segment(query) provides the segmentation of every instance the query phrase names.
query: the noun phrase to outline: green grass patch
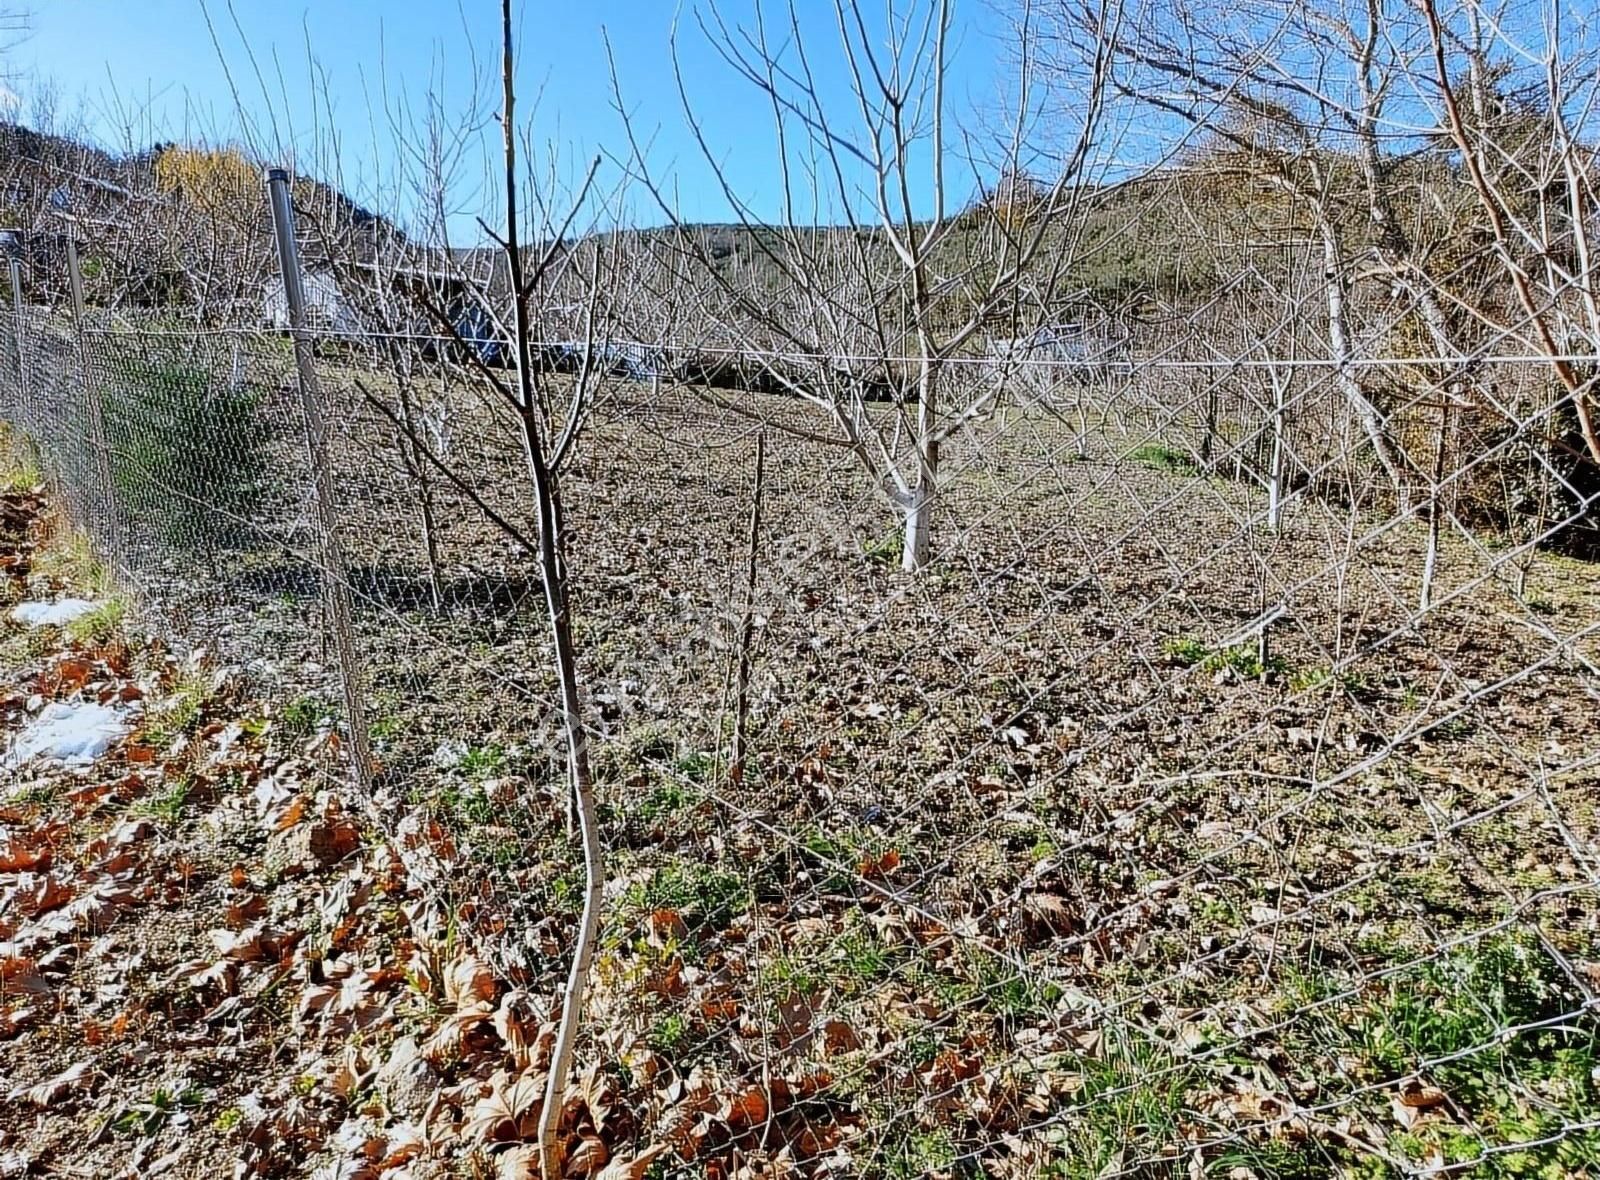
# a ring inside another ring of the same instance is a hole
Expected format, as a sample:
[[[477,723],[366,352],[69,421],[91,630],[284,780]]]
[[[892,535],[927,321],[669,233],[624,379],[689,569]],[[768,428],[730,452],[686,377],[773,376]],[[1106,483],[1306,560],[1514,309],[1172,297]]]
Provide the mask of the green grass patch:
[[[1185,667],[1198,665],[1212,654],[1212,650],[1202,641],[1194,637],[1182,636],[1166,640],[1163,644],[1163,653],[1172,662]]]
[[[976,996],[987,1010],[1008,1022],[1025,1023],[1040,1020],[1051,1011],[1063,995],[1062,989],[1055,984],[1019,970],[1011,962],[981,948],[965,948],[966,969]]]
[[[459,827],[470,828],[491,824],[498,818],[500,809],[477,785],[449,782],[433,793],[431,801],[436,811]]]
[[[1053,1136],[1058,1155],[1042,1173],[1053,1180],[1094,1180],[1118,1170],[1124,1157],[1159,1159],[1182,1141],[1186,1097],[1196,1078],[1165,1051],[1138,1033],[1112,1027],[1106,1030],[1100,1055],[1073,1056],[1048,1063],[1050,1067],[1079,1076],[1079,1086],[1072,1098],[1074,1117],[1064,1120]],[[1157,1171],[1150,1175],[1180,1175],[1181,1161],[1169,1173]]]
[[[748,910],[753,901],[752,893],[743,874],[716,866],[688,860],[673,860],[655,869],[647,880],[633,883],[624,895],[624,904],[632,911],[646,913],[660,909],[670,909],[677,912],[691,930],[724,928],[732,918]]]
[[[181,675],[171,693],[157,704],[147,715],[142,734],[149,743],[159,748],[166,748],[179,737],[191,733],[201,718],[211,698],[211,685],[203,673],[195,672]]]
[[[1160,444],[1151,443],[1141,446],[1129,453],[1129,458],[1136,463],[1157,470],[1180,474],[1193,474],[1198,472],[1199,468],[1192,458],[1185,452]]]
[[[86,644],[105,644],[118,633],[126,615],[126,601],[120,597],[114,596],[99,603],[90,610],[69,622],[65,629],[68,636],[75,641]]]
[[[651,1026],[646,1039],[654,1050],[671,1060],[678,1060],[687,1046],[690,1038],[690,1027],[687,1017],[680,1013],[670,1013],[658,1017]]]
[[[705,752],[693,751],[678,757],[674,764],[674,771],[689,781],[702,783],[710,780],[715,770],[716,761],[713,755]]]
[[[469,747],[462,756],[456,765],[457,771],[469,779],[476,781],[499,776],[506,768],[508,761],[507,753],[502,746],[492,743]]]
[[[692,805],[693,801],[689,793],[680,784],[670,782],[660,784],[651,790],[646,798],[630,809],[631,816],[643,823],[653,824],[670,818]]]
[[[6,801],[17,806],[35,806],[46,809],[52,806],[60,799],[62,792],[61,787],[54,783],[36,783],[25,786],[6,796]]]
[[[1337,687],[1354,697],[1361,698],[1371,690],[1362,674],[1347,671],[1335,672],[1328,664],[1295,670],[1289,677],[1288,686],[1291,692],[1299,694]]]
[[[890,977],[898,955],[857,912],[853,912],[846,929],[834,942],[830,965],[835,980],[845,994],[860,992]]]
[[[887,1139],[880,1149],[879,1155],[884,1175],[899,1180],[916,1180],[936,1174],[947,1173],[957,1162],[959,1153],[949,1131],[944,1129],[922,1130],[913,1128],[899,1131]]]
[[[0,491],[13,492],[25,492],[44,484],[44,474],[35,449],[25,437],[7,425],[0,423]]]
[[[1227,670],[1244,679],[1260,679],[1267,675],[1280,676],[1290,671],[1288,662],[1281,657],[1269,655],[1264,664],[1261,659],[1257,645],[1252,643],[1237,644],[1224,648],[1213,648],[1194,636],[1171,638],[1163,643],[1163,652],[1169,661],[1182,667],[1194,667],[1205,673],[1214,674]]]
[[[815,992],[822,986],[823,978],[815,962],[807,960],[797,955],[779,955],[772,960],[763,968],[763,984],[779,1002],[797,995],[807,995]]]
[[[157,1088],[148,1100],[123,1111],[111,1119],[110,1128],[119,1135],[136,1138],[148,1138],[157,1135],[181,1112],[197,1110],[205,1104],[205,1093],[193,1087],[179,1091]]]
[[[313,695],[303,695],[290,701],[283,707],[279,719],[280,726],[287,736],[294,739],[306,738],[331,723],[336,714],[333,704],[324,698]]]
[[[164,791],[149,798],[139,810],[152,817],[158,819],[171,826],[179,822],[193,790],[193,781],[185,775],[174,779]]]
[[[1358,1081],[1382,1087],[1414,1077],[1440,1089],[1461,1117],[1423,1121],[1396,1140],[1403,1153],[1419,1167],[1433,1154],[1473,1177],[1509,1178],[1600,1174],[1600,1130],[1569,1128],[1592,1120],[1600,1105],[1600,1015],[1587,1006],[1582,989],[1531,934],[1513,934],[1487,939],[1406,967],[1355,997],[1343,996],[1292,1023],[1286,1048],[1312,1074],[1342,1060]],[[1303,1000],[1342,994],[1338,985],[1302,982],[1297,985]]]
[[[87,535],[77,530],[61,528],[55,531],[33,556],[32,563],[34,572],[55,583],[92,598],[110,597],[115,589],[111,572],[98,558]]]
[[[863,555],[868,561],[898,568],[902,561],[904,550],[903,532],[899,528],[869,542],[863,547]]]

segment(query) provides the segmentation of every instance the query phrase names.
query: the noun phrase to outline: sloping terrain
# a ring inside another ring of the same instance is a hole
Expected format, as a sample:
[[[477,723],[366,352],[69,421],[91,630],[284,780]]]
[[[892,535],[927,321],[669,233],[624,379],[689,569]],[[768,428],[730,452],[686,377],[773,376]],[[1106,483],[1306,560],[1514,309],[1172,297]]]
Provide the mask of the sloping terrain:
[[[104,756],[73,765],[51,760],[4,768],[0,796],[0,1176],[362,1176],[527,1175],[531,1148],[490,1160],[489,1148],[519,1142],[538,1117],[552,1030],[546,1000],[508,989],[460,945],[443,914],[409,878],[402,855],[366,830],[325,774],[337,741],[251,699],[235,669],[170,656],[157,639],[125,630],[121,606],[79,543],[52,523],[40,492],[14,489],[0,497],[0,599],[9,613],[0,638],[0,726],[13,738],[52,710],[114,709],[129,730]],[[584,1175],[636,1176],[666,1148],[632,1145],[636,1125],[618,1105],[614,1078],[590,1069],[569,1094],[572,1154]],[[98,597],[99,606],[65,626],[24,627],[8,616],[16,600],[49,600],[70,589]]]
[[[982,446],[953,443],[946,519],[963,555],[913,585],[893,574],[879,506],[847,466],[778,436],[769,455],[750,768],[740,784],[725,774],[728,626],[747,518],[752,431],[738,416],[672,390],[600,415],[568,482],[584,676],[597,712],[595,754],[609,864],[603,941],[566,1116],[569,1176],[1383,1176],[1452,1163],[1490,1175],[1584,1176],[1600,1163],[1592,666],[1597,609],[1591,566],[1539,554],[1520,597],[1483,573],[1493,554],[1453,540],[1441,555],[1438,608],[1410,621],[1421,536],[1410,528],[1340,558],[1341,514],[1307,502],[1269,549],[1240,524],[1248,491],[1150,452],[1103,446],[1072,459],[1068,435],[1043,425]],[[563,775],[541,711],[549,663],[525,560],[457,496],[439,497],[449,609],[429,610],[408,489],[381,421],[351,405],[334,442],[379,772],[363,807],[337,788],[342,754],[287,419],[264,439],[283,489],[236,551],[140,569],[201,655],[179,659],[107,604],[59,629],[2,623],[8,739],[56,705],[123,709],[130,736],[86,769],[30,768],[5,785],[1,920],[6,1166],[46,1174],[419,1177],[529,1174],[556,989],[575,927],[579,871],[558,801]],[[28,489],[6,499],[5,601],[116,600],[80,543]],[[466,481],[509,515],[525,507],[511,438],[470,403],[452,409]],[[1267,651],[1226,639],[1259,608],[1264,555],[1289,609]]]

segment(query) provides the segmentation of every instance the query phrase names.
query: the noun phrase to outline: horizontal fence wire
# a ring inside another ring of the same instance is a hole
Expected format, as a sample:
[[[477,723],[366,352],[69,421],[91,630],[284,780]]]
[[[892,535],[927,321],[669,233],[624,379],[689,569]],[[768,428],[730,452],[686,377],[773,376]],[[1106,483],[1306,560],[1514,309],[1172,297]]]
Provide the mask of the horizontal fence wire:
[[[1111,359],[1053,356],[1041,346],[1014,350],[1002,347],[980,354],[957,353],[936,357],[937,365],[950,367],[1010,365],[1022,369],[1097,369],[1106,367],[1147,370],[1252,370],[1393,368],[1403,366],[1455,367],[1482,364],[1546,365],[1558,362],[1586,364],[1596,361],[1590,352],[1480,350],[1458,354],[1415,353],[1377,356],[1359,355],[1338,359],[1317,356],[1289,357],[1223,356],[1179,359],[1155,355]],[[609,338],[591,345],[596,356],[703,354],[711,356],[747,357],[757,364],[780,365],[793,362],[888,365],[914,367],[924,359],[916,354],[821,352],[711,345],[690,340]],[[377,340],[418,345],[463,344],[463,337],[435,332],[380,332],[320,328],[311,330],[317,339],[329,344],[371,345]],[[245,337],[263,334],[263,328],[221,325],[162,328],[130,324],[91,330],[183,339],[214,337]],[[535,352],[558,348],[581,349],[584,342],[575,338],[533,338],[529,347]]]

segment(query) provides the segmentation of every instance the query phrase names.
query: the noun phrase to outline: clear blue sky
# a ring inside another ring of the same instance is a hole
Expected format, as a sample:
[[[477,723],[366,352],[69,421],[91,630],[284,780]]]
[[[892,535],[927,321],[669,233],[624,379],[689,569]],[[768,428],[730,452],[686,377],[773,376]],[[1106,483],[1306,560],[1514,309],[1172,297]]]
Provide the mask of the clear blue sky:
[[[357,198],[392,208],[398,201],[381,186],[395,175],[398,149],[382,114],[403,99],[419,111],[433,92],[458,126],[477,74],[486,83],[497,64],[498,0],[231,0],[143,0],[22,0],[31,11],[31,33],[10,55],[24,114],[40,79],[56,83],[64,117],[85,116],[91,136],[110,147],[123,148],[128,111],[143,112],[132,140],[236,139],[241,133],[233,89],[255,126],[252,140],[273,155],[279,142],[315,171],[314,146],[336,128],[344,184]],[[695,22],[694,0],[563,0],[529,0],[521,4],[519,98],[525,111],[538,99],[534,138],[560,148],[569,176],[599,150],[624,151],[601,34],[610,34],[628,104],[651,141],[652,168],[673,181],[681,214],[692,220],[730,220],[730,208],[694,144],[682,113],[667,43],[676,18],[680,57],[698,116],[737,190],[764,217],[780,216],[780,189],[767,102],[720,60]],[[966,124],[1000,109],[1006,72],[1005,24],[987,0],[964,0],[956,5],[948,110]],[[855,113],[830,0],[797,0],[805,36],[829,109],[846,121]],[[484,151],[497,128],[483,127],[453,193],[452,231],[460,233],[480,209],[494,215],[482,181]],[[974,172],[954,159],[948,188],[957,203],[972,195]],[[722,0],[721,11],[729,25],[750,26],[755,0]],[[632,220],[660,221],[645,196],[635,195]],[[769,36],[785,21],[782,2],[768,2]],[[326,80],[326,105],[314,101],[313,75]],[[205,19],[207,10],[223,50],[220,57]],[[865,6],[881,21],[883,4]]]

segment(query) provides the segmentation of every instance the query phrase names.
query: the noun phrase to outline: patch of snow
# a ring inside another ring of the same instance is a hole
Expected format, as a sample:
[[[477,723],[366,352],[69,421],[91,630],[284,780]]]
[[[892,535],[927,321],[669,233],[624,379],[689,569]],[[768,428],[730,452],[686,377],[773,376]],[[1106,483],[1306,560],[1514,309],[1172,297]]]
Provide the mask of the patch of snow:
[[[92,611],[99,604],[85,599],[69,597],[52,603],[40,602],[29,602],[18,605],[11,611],[11,619],[26,626],[64,625]]]
[[[47,706],[18,735],[3,763],[8,768],[19,767],[37,758],[52,759],[75,765],[87,764],[100,757],[129,731],[124,710],[94,703],[53,702]]]
[[[431,758],[432,764],[439,769],[450,769],[459,765],[468,753],[468,747],[465,741],[447,739],[438,746]]]

